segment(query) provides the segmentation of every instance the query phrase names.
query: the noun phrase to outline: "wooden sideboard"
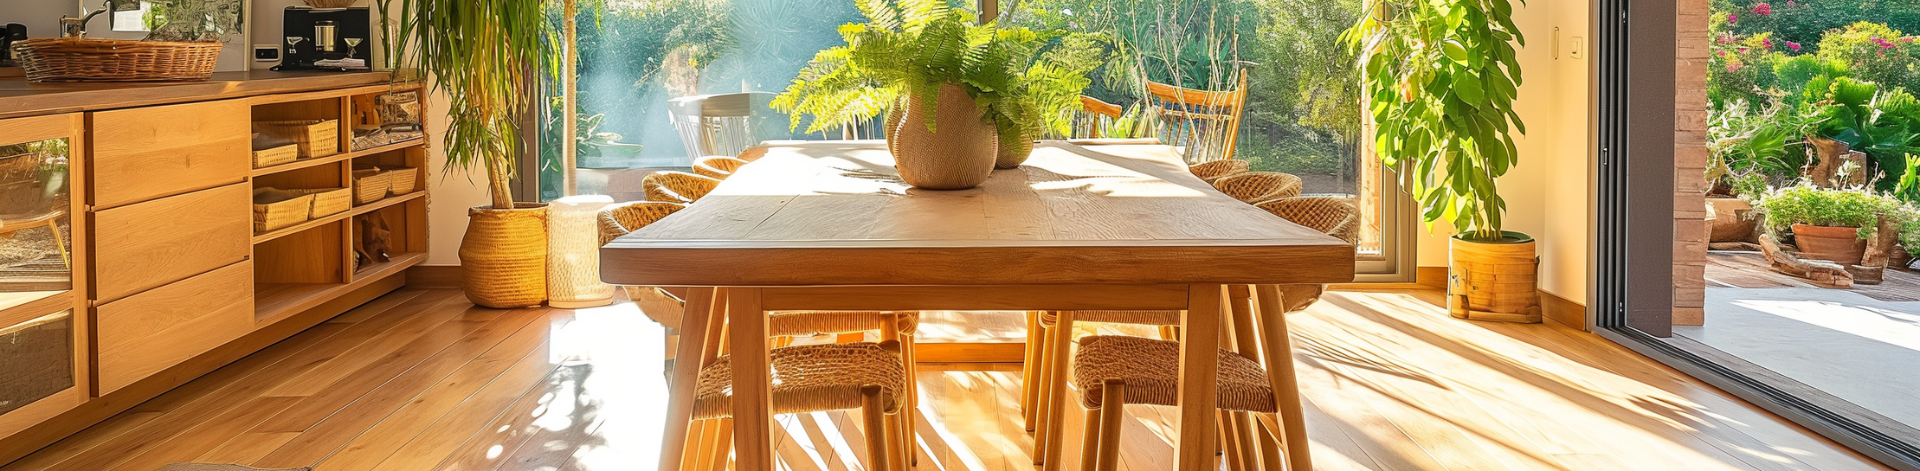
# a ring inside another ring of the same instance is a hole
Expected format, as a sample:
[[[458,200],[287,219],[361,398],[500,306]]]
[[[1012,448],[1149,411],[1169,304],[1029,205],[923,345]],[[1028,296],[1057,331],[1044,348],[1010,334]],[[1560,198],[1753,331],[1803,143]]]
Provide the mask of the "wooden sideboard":
[[[13,460],[404,285],[405,271],[427,257],[426,142],[421,138],[356,150],[351,129],[373,120],[374,97],[393,92],[420,91],[418,84],[391,84],[385,74],[234,73],[192,84],[28,84],[17,79],[0,80],[0,465]],[[352,188],[356,168],[411,168],[411,191],[353,204],[350,209],[272,230],[257,231],[254,222],[254,190]],[[338,120],[337,152],[256,169],[252,152],[254,121]],[[356,246],[367,226],[385,223],[391,259],[380,263],[357,256]]]

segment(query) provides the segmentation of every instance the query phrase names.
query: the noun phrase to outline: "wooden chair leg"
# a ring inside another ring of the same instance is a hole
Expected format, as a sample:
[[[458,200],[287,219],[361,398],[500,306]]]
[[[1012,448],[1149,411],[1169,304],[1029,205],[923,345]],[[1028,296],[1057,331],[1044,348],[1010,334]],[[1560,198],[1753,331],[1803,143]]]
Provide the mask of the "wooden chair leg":
[[[1242,465],[1241,457],[1246,455],[1243,444],[1237,440],[1241,437],[1235,430],[1238,425],[1236,418],[1232,416],[1231,411],[1216,411],[1216,423],[1220,431],[1220,442],[1221,454],[1229,471],[1252,471]]]
[[[903,471],[911,469],[909,455],[914,452],[907,447],[905,436],[905,421],[907,417],[907,410],[903,408],[893,415],[889,425],[889,453],[893,460],[889,463],[890,469]]]
[[[709,450],[703,451],[704,457],[709,458],[709,465],[703,469],[710,471],[727,471],[732,445],[732,431],[733,421],[729,418],[723,418],[712,421],[708,426],[713,429],[712,438],[712,445]]]
[[[709,357],[716,356],[722,338],[721,331],[725,321],[723,297],[718,289],[693,289],[687,299],[682,333],[692,338],[684,338],[678,344],[671,381],[672,391],[667,409],[667,420],[658,468],[663,471],[684,469],[687,446],[694,430],[691,415],[698,373]]]
[[[69,269],[71,269],[72,264],[69,252],[63,237],[57,224],[57,218],[48,220],[47,226],[50,230],[56,246],[63,259],[63,264]]]
[[[1277,285],[1257,285],[1256,290],[1257,313],[1253,318],[1257,321],[1270,383],[1275,394],[1277,415],[1283,427],[1279,435],[1285,446],[1288,469],[1307,470],[1313,469],[1302,411],[1302,407],[1292,354],[1291,343],[1286,324],[1284,299]]]
[[[901,412],[904,425],[905,445],[907,449],[907,461],[909,466],[917,466],[917,452],[919,445],[917,434],[918,389],[917,378],[917,358],[915,352],[915,334],[903,334],[903,358],[906,376],[905,381],[905,403]]]
[[[1103,384],[1102,402],[1097,461],[1099,471],[1118,471],[1119,442],[1126,403],[1125,383],[1118,381],[1109,381]]]
[[[1063,430],[1064,410],[1067,403],[1067,369],[1071,361],[1071,346],[1073,335],[1073,311],[1059,311],[1057,322],[1050,335],[1048,341],[1053,352],[1051,361],[1048,367],[1049,375],[1047,386],[1046,414],[1042,425],[1048,446],[1043,454],[1043,465],[1049,470],[1061,470],[1061,452],[1059,444],[1062,440]]]
[[[1253,427],[1259,448],[1260,462],[1260,469],[1264,471],[1281,471],[1287,468],[1281,456],[1281,445],[1273,430],[1265,425],[1267,414],[1257,414],[1252,417],[1254,421]]]
[[[1085,425],[1081,445],[1082,449],[1080,467],[1081,471],[1092,471],[1096,469],[1100,448],[1101,432],[1100,427],[1102,414],[1102,409],[1086,410]]]
[[[877,385],[867,385],[862,388],[862,416],[864,423],[864,432],[868,455],[868,470],[886,471],[891,461],[889,457],[887,434],[887,418],[881,396],[882,388]]]
[[[1027,335],[1025,341],[1025,360],[1023,364],[1023,375],[1021,405],[1025,430],[1030,432],[1034,430],[1037,416],[1037,401],[1038,391],[1037,384],[1040,380],[1040,373],[1043,368],[1041,363],[1044,335],[1041,330],[1039,322],[1040,315],[1039,311],[1027,311]]]
[[[1035,465],[1043,464],[1045,451],[1048,446],[1045,423],[1050,406],[1050,388],[1054,381],[1053,364],[1057,353],[1053,334],[1057,327],[1041,326],[1040,348],[1042,352],[1040,366],[1041,370],[1036,374],[1038,380],[1035,385],[1036,392],[1033,418],[1027,425],[1027,430],[1033,433],[1034,441],[1034,453],[1032,457]]]

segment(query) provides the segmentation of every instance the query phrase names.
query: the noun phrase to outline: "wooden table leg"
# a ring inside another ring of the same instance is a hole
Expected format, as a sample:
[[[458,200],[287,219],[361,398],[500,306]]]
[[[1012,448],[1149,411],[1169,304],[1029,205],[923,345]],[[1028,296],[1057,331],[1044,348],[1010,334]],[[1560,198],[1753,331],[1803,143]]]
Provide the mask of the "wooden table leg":
[[[1224,305],[1222,286],[1218,284],[1194,284],[1189,286],[1188,308],[1183,315],[1181,329],[1182,334],[1178,394],[1180,421],[1175,465],[1178,471],[1208,471],[1216,466],[1214,450],[1217,373],[1218,365],[1219,331]]]
[[[1281,438],[1286,449],[1286,458],[1290,470],[1313,470],[1299,391],[1286,319],[1285,303],[1279,287],[1275,285],[1258,285],[1256,289],[1257,313],[1255,317],[1259,324],[1270,381],[1276,397],[1278,414],[1283,427]]]
[[[702,359],[707,355],[704,343],[709,329],[718,329],[722,323],[709,321],[714,317],[716,294],[714,289],[694,289],[689,292],[683,312],[681,331],[686,338],[682,338],[677,347],[659,463],[659,470],[666,471],[682,469],[699,370],[703,365]]]
[[[733,391],[732,402],[735,463],[736,469],[744,471],[772,471],[774,467],[772,434],[773,430],[768,339],[768,319],[761,307],[761,290],[757,288],[731,288],[727,291],[727,313],[730,321],[728,339],[731,350],[731,361]]]

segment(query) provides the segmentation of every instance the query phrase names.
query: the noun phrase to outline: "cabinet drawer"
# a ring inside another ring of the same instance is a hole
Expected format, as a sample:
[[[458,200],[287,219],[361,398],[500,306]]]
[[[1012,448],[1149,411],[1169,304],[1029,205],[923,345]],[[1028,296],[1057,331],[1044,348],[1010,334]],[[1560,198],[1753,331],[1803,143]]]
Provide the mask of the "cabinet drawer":
[[[251,193],[247,184],[241,183],[100,211],[93,213],[96,300],[103,302],[111,301],[247,259],[251,252]]]
[[[96,307],[99,392],[104,395],[247,334],[254,326],[253,306],[252,265],[250,261],[238,263]]]
[[[219,101],[117,110],[92,113],[91,132],[93,204],[100,209],[243,181],[250,170],[251,108],[239,100]]]

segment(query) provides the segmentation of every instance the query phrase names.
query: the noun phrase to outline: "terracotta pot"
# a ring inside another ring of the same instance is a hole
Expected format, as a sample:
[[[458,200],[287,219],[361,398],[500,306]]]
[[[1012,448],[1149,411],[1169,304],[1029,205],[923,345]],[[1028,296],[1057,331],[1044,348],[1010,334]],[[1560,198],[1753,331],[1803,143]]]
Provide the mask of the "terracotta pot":
[[[1011,144],[1002,142],[997,151],[995,167],[999,169],[1010,169],[1017,168],[1029,158],[1035,146],[1035,142],[1031,133],[1022,133],[1025,134]]]
[[[1738,198],[1707,198],[1707,203],[1714,208],[1714,217],[1711,221],[1710,242],[1743,242],[1752,241],[1760,217],[1754,212],[1750,204]]]
[[[545,204],[517,203],[515,209],[493,209],[490,205],[469,208],[469,223],[458,251],[462,269],[462,288],[468,299],[478,306],[494,308],[520,308],[539,305],[546,300],[547,209]]]
[[[1537,288],[1538,260],[1535,241],[1525,234],[1508,231],[1502,241],[1476,241],[1454,236],[1451,240],[1451,259],[1448,284],[1449,313],[1452,317],[1473,320],[1532,323],[1541,322],[1541,309]]]
[[[1791,227],[1795,240],[1795,244],[1800,251],[1800,258],[1831,261],[1844,266],[1856,265],[1861,262],[1868,242],[1858,236],[1859,228],[1855,227],[1816,226],[1796,224]]]
[[[944,83],[939,88],[935,109],[927,111],[919,99],[909,99],[894,137],[892,148],[896,162],[896,170],[905,182],[917,188],[933,190],[955,190],[972,188],[985,181],[992,172],[996,158],[998,137],[994,127],[981,119],[981,112],[962,86]],[[933,113],[936,130],[929,131],[924,120],[929,113]]]

